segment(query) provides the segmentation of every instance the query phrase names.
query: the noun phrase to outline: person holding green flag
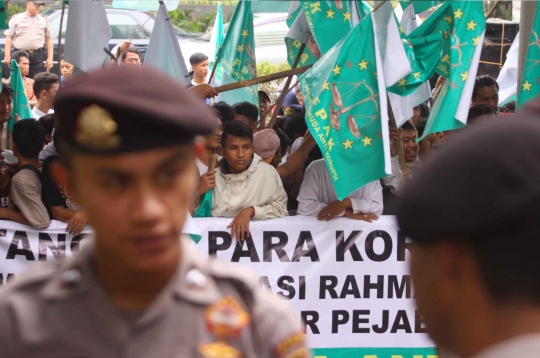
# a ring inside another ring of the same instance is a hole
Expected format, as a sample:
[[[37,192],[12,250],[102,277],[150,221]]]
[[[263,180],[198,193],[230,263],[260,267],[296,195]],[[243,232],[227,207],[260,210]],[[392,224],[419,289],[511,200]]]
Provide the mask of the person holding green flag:
[[[527,55],[524,66],[521,83],[519,86],[519,92],[518,96],[517,107],[520,108],[532,99],[540,95],[540,85],[537,80],[540,78],[540,7],[537,1],[536,6],[536,11],[529,43],[524,45],[528,46]]]
[[[21,119],[28,119],[33,117],[28,100],[25,92],[24,83],[22,77],[21,72],[16,60],[11,60],[10,77],[10,84],[13,89],[14,94],[13,97],[13,110],[11,115],[8,121],[8,134],[12,131],[14,123]]]

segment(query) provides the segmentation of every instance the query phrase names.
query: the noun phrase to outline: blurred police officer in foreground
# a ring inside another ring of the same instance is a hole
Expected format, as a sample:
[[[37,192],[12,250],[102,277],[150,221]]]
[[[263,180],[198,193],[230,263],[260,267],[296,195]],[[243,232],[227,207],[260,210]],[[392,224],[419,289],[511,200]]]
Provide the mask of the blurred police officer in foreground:
[[[58,182],[63,184],[85,210],[95,230],[95,238],[75,256],[65,261],[38,264],[8,284],[0,293],[0,357],[168,357],[307,357],[301,326],[287,304],[262,290],[259,279],[244,269],[216,260],[210,261],[197,252],[196,248],[180,236],[196,180],[194,160],[194,135],[213,133],[216,116],[191,93],[163,75],[147,68],[112,67],[74,80],[56,96],[55,111],[59,123],[56,146],[63,158],[66,167],[57,167],[53,173]]]
[[[440,349],[462,358],[507,358],[540,357],[540,263],[538,256],[540,249],[540,125],[537,117],[524,117],[475,127],[439,153],[406,187],[398,214],[398,222],[404,233],[412,240],[411,253],[411,266],[417,303],[430,335]]]
[[[6,38],[5,45],[4,62],[9,66],[11,55],[12,45],[15,51],[24,51],[30,54],[30,71],[28,77],[33,79],[35,74],[50,70],[53,62],[53,45],[51,32],[49,23],[46,17],[39,14],[40,7],[46,5],[42,2],[38,1],[26,1],[26,11],[15,15],[9,20],[9,28],[5,32]],[[44,55],[47,50],[47,56]]]

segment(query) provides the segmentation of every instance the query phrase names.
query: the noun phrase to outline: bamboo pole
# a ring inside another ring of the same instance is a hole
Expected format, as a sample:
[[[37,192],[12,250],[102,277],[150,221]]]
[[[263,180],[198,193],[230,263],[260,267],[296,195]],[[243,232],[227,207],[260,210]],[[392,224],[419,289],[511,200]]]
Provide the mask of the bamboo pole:
[[[383,4],[384,6],[384,3],[388,0],[384,0],[376,6],[373,10],[372,12],[374,12],[378,10]]]
[[[486,16],[486,20],[491,17],[491,16],[498,6],[500,5],[501,1],[499,0],[500,1],[496,1],[496,2],[488,12],[485,16]]]
[[[312,65],[307,66],[294,68],[292,69],[268,75],[255,78],[249,80],[245,80],[228,84],[221,86],[215,88],[218,93],[220,93],[245,87],[259,84],[272,81],[294,75],[302,74],[310,69]]]
[[[58,52],[57,56],[58,64],[58,70],[57,68],[58,73],[58,77],[60,80],[61,76],[61,62],[63,53],[62,48],[62,32],[63,24],[65,13],[65,8],[66,6],[64,2],[62,2],[62,9],[60,21],[60,25],[58,39]]]
[[[400,138],[398,133],[398,137],[396,141],[395,145],[397,149],[400,166],[402,173],[404,179],[408,178],[408,168],[405,160],[403,146]],[[398,132],[399,134],[399,129],[397,126],[391,105],[390,99],[387,93],[387,102],[389,121],[389,125],[393,127],[398,128]]]
[[[274,125],[286,95],[291,89],[290,85],[293,77],[293,75],[289,75],[285,84],[284,89],[279,98],[277,99],[275,107],[276,107],[273,113],[270,121],[267,127],[272,129]],[[303,52],[307,44],[302,44],[296,57],[292,67],[293,69],[297,67]]]

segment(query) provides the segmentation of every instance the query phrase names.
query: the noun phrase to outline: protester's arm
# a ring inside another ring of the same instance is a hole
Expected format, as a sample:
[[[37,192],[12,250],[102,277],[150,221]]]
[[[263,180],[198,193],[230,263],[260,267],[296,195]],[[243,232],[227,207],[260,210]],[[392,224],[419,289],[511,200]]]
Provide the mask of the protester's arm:
[[[272,172],[268,175],[273,175],[272,182],[269,182],[270,186],[263,190],[268,190],[274,193],[268,204],[264,205],[257,206],[253,206],[254,211],[253,220],[260,220],[276,218],[280,218],[284,217],[288,215],[287,208],[287,195],[283,187],[281,179],[277,173],[274,168],[270,168]]]
[[[354,214],[361,213],[365,214],[370,213],[378,215],[381,215],[383,211],[383,200],[382,187],[378,180],[369,183],[359,190],[350,195],[349,197],[352,203],[352,209]]]
[[[66,208],[62,206],[52,206],[50,208],[53,218],[56,220],[67,223],[66,232],[72,235],[76,235],[82,232],[84,227],[88,221],[85,214],[83,210],[73,210]]]
[[[24,225],[31,226],[33,226],[31,224],[24,215],[20,212],[15,211],[8,209],[2,209],[4,208],[0,209],[0,218],[3,219],[10,220]]]
[[[45,67],[48,72],[52,67],[53,63],[53,55],[54,53],[53,42],[52,38],[47,38],[46,41],[46,46],[48,55],[46,60]]]
[[[12,41],[12,37],[11,37],[8,35],[6,35],[5,44],[5,54],[3,62],[9,65],[10,63],[11,53]]]
[[[319,188],[317,184],[318,180],[316,177],[316,173],[314,169],[313,162],[307,169],[304,175],[304,180],[301,186],[299,194],[297,199],[299,204],[297,212],[299,215],[312,216],[316,216],[328,205],[319,201]]]
[[[399,159],[398,155],[391,157],[392,174],[387,176],[382,179],[385,185],[391,188],[392,193],[399,195],[404,185],[404,181],[402,172],[400,166]]]
[[[210,85],[208,84],[201,84],[190,87],[189,90],[204,98],[212,98],[218,95],[218,93],[216,89]]]
[[[312,150],[316,143],[309,130],[305,135],[300,145],[297,150],[292,153],[284,164],[279,166],[277,170],[281,178],[285,179],[296,172],[300,167],[302,167],[311,150]]]
[[[16,206],[17,206],[27,222],[23,223],[39,229],[43,229],[48,227],[50,223],[49,215],[41,199],[41,184],[40,180],[35,173],[29,170],[23,170],[13,177],[11,183],[11,199]],[[9,213],[10,219],[22,223],[19,216],[13,216],[13,214]]]
[[[39,154],[38,160],[39,159],[40,161],[44,161],[47,157],[55,155],[59,155],[58,154],[55,147],[54,140],[51,143],[47,144]]]
[[[72,217],[74,215],[76,211],[72,210],[69,209],[62,206],[51,206],[49,208],[51,212],[54,219],[63,222],[68,222]]]

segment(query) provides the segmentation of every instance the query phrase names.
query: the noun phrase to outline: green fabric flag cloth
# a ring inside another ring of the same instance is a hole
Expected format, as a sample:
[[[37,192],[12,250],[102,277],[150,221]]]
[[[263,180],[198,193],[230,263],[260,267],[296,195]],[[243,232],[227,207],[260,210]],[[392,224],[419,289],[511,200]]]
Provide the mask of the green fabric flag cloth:
[[[486,25],[486,21],[483,9],[482,2],[474,1],[454,1],[445,3],[441,7],[448,8],[449,15],[443,19],[454,27],[441,35],[447,38],[443,43],[441,54],[444,55],[437,67],[436,71],[446,79],[441,91],[433,106],[428,119],[422,139],[430,134],[440,132],[462,128],[466,124],[473,90],[481,54]]]
[[[370,182],[381,178],[391,173],[388,140],[388,119],[384,76],[378,46],[375,40],[372,16],[368,16],[357,25],[352,31],[325,54],[301,79],[301,85],[305,100],[307,125],[321,149],[331,176],[338,197],[341,201],[348,195]]]
[[[248,80],[257,77],[255,50],[255,42],[253,22],[253,17],[251,9],[251,1],[239,1],[236,7],[233,15],[220,52],[216,60],[217,66],[216,71],[221,71],[222,76],[221,85],[244,80]],[[216,101],[224,101],[229,104],[232,105],[238,102],[245,101],[252,103],[259,107],[258,91],[258,87],[255,85],[221,93],[217,96]]]
[[[203,195],[198,208],[195,213],[194,217],[200,218],[205,217],[212,217],[211,213],[212,209],[213,194],[213,190],[210,190]]]
[[[421,13],[429,9],[442,3],[444,2],[442,1],[432,0],[407,0],[403,1],[399,1],[404,11],[410,4],[413,4],[416,15],[417,14]]]
[[[6,6],[5,1],[0,1],[0,29],[2,30],[7,29],[9,28],[8,23],[7,10]]]
[[[388,88],[388,91],[402,96],[409,95],[416,91],[420,86],[431,78],[436,72],[446,77],[448,76],[448,68],[450,65],[450,48],[455,40],[453,33],[454,25],[456,24],[455,20],[462,24],[462,10],[458,7],[461,12],[456,12],[458,16],[456,20],[452,6],[452,2],[446,2],[424,22],[407,36],[402,32],[402,38],[409,61],[413,70],[411,74],[392,86]],[[463,1],[461,3],[467,3]]]
[[[287,21],[289,27],[289,31],[285,38],[285,42],[287,49],[287,60],[290,66],[292,67],[302,44],[306,44],[307,45],[304,50],[299,61],[298,67],[314,64],[320,56],[320,54],[317,50],[318,48],[314,39],[310,32],[306,17],[303,9],[298,2],[291,2],[291,7],[289,10],[289,15]],[[311,50],[315,50],[315,55]]]
[[[12,59],[11,63],[10,74],[10,84],[13,89],[14,93],[13,104],[13,109],[12,114],[8,121],[8,125],[7,127],[9,131],[12,131],[15,121],[21,119],[33,119],[33,117],[25,90],[24,85],[23,79],[21,74],[20,69],[16,61]]]
[[[540,7],[537,1],[537,6],[529,43],[526,45],[528,46],[527,55],[522,76],[522,80],[519,89],[518,102],[516,106],[521,107],[530,100],[540,95],[540,37],[539,39],[540,31]]]
[[[353,12],[357,10],[355,2],[349,1],[336,1],[322,0],[318,1],[306,0],[302,0],[301,2],[307,22],[312,34],[318,45],[321,54],[324,54],[340,40],[347,35],[353,26],[352,18]],[[310,51],[316,55],[316,51],[312,50]]]

